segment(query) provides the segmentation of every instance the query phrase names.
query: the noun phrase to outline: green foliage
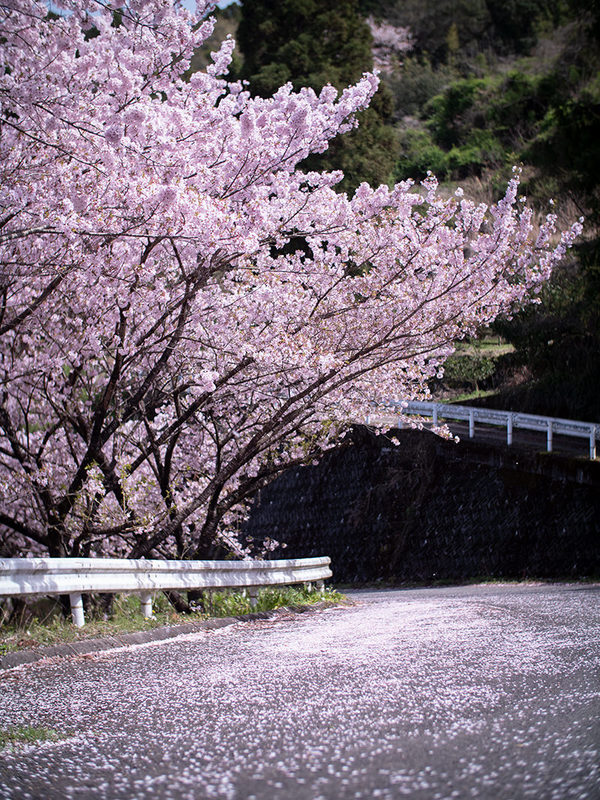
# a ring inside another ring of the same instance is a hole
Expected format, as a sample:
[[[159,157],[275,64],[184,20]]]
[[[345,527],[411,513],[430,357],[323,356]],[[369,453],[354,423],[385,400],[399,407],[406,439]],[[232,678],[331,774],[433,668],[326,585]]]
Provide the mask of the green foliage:
[[[406,116],[415,116],[420,113],[427,102],[434,96],[441,93],[452,77],[452,72],[444,67],[434,68],[428,58],[408,57],[403,61],[402,68],[389,76],[384,77],[394,98],[394,115],[396,119],[401,119]]]
[[[491,51],[504,55],[525,53],[536,43],[539,31],[547,24],[557,25],[565,14],[564,0],[429,0],[361,0],[361,8],[365,14],[373,14],[384,18],[393,24],[409,26],[414,33],[418,54],[428,54],[434,65],[445,64],[449,59],[458,59],[458,64],[466,64],[480,52]],[[597,0],[586,0],[593,4]]]
[[[560,63],[555,69],[541,75],[514,69],[503,76],[454,80],[426,103],[422,110],[423,127],[429,134],[407,130],[399,135],[401,150],[395,174],[400,178],[422,178],[429,168],[443,180],[459,180],[499,170],[509,163],[522,162],[537,167],[526,188],[532,199],[548,199],[548,190],[569,195],[597,218],[600,212],[600,195],[597,184],[600,171],[600,73],[596,70],[585,76],[583,68],[572,66],[566,71]]]
[[[444,181],[448,176],[448,154],[435,143],[428,131],[420,129],[407,129],[400,134],[399,141],[399,159],[396,165],[395,176],[397,180],[404,180],[410,178],[417,180],[422,180],[430,170],[440,179]]]
[[[296,90],[309,85],[318,92],[325,85],[330,83],[340,90],[359,79],[364,72],[372,68],[372,38],[368,25],[359,13],[357,0],[283,0],[276,4],[264,0],[243,0],[241,21],[238,30],[238,41],[245,57],[241,76],[249,81],[251,92],[265,97],[273,93],[283,83],[290,81]],[[332,141],[326,154],[309,158],[305,165],[307,169],[343,170],[345,177],[339,189],[352,192],[363,180],[373,184],[387,183],[392,172],[396,147],[394,131],[386,123],[391,119],[392,101],[388,89],[381,88],[369,108],[360,114],[358,130]]]
[[[593,86],[589,91],[582,92],[579,97],[570,99],[564,104],[549,110],[545,117],[542,131],[526,148],[524,157],[546,174],[555,178],[559,192],[569,194],[580,205],[585,204],[582,210],[586,210],[596,224],[600,223],[600,95]]]
[[[204,605],[210,617],[218,617],[235,616],[255,612],[263,612],[283,607],[312,605],[323,600],[330,602],[342,602],[343,596],[339,592],[327,588],[322,590],[311,587],[301,585],[292,586],[268,587],[259,591],[255,605],[252,605],[250,595],[246,592],[213,591],[204,593]]]
[[[0,750],[10,745],[25,744],[31,744],[43,741],[57,741],[60,737],[56,731],[47,728],[22,725],[24,726],[14,726],[0,731]]]
[[[457,354],[447,359],[444,366],[444,382],[451,387],[471,386],[474,390],[479,390],[479,383],[490,377],[494,374],[496,367],[495,361],[490,357],[479,354],[472,355],[462,354]]]
[[[441,180],[461,180],[472,175],[479,176],[485,166],[499,167],[506,162],[506,151],[490,131],[475,129],[470,133],[462,145],[453,147],[446,151],[439,146],[428,131],[421,129],[408,129],[399,135],[400,151],[395,174],[398,181],[410,178],[419,180],[424,178],[429,170]]]
[[[506,151],[502,144],[492,131],[474,129],[469,135],[463,147],[451,149],[448,155],[450,172],[460,178],[473,174],[478,175],[482,173],[482,167],[498,167],[505,163],[507,159]],[[454,162],[453,151],[458,150],[458,160]]]
[[[468,52],[485,36],[486,27],[489,23],[485,0],[438,0],[430,3],[417,0],[384,0],[383,7],[372,12],[383,15],[395,24],[406,25],[413,31],[418,53],[428,55],[434,65],[446,63],[451,53]],[[459,50],[453,49],[458,45]]]
[[[545,76],[529,75],[515,70],[510,72],[490,96],[485,113],[487,123],[506,147],[518,149],[525,142],[537,133],[550,105],[561,91],[561,82],[552,74]]]
[[[329,587],[319,591],[316,587],[294,586],[269,587],[260,590],[256,607],[252,606],[247,592],[230,590],[204,592],[197,612],[186,614],[176,612],[162,592],[153,597],[153,619],[147,619],[142,616],[139,596],[118,595],[115,599],[110,619],[104,619],[99,611],[86,611],[86,625],[82,628],[76,628],[70,620],[63,617],[58,602],[46,604],[42,612],[33,616],[30,612],[13,621],[0,625],[0,653],[98,637],[111,636],[168,625],[175,625],[193,621],[200,621],[209,617],[235,616],[253,611],[267,611],[286,606],[297,606],[310,605],[323,600],[333,603],[342,602],[344,596]]]
[[[318,91],[328,82],[340,89],[358,79],[371,64],[371,34],[364,20],[358,13],[356,0],[341,0],[322,2],[315,0],[282,0],[276,4],[262,0],[243,0],[242,17],[238,30],[238,41],[244,55],[243,77],[249,80],[253,91],[264,96],[272,94],[282,84],[273,80],[283,66],[295,89],[311,86]]]
[[[495,34],[496,42],[504,52],[524,53],[535,45],[538,37],[538,31],[544,22],[550,22],[555,25],[562,19],[564,12],[564,3],[560,0],[492,0],[487,0],[486,5]]]
[[[473,110],[480,107],[479,100],[483,90],[486,86],[486,81],[479,79],[458,80],[449,85],[443,93],[431,99],[424,109],[424,113],[427,118],[427,124],[436,143],[443,148],[448,148],[460,144],[463,138],[467,119],[470,125],[473,115]],[[481,126],[483,117],[477,120]]]
[[[515,70],[500,80],[489,77],[485,79],[477,78],[464,79],[452,82],[442,93],[434,97],[425,105],[424,112],[428,127],[436,144],[445,149],[467,146],[480,146],[480,164],[490,166],[504,160],[503,151],[517,150],[523,143],[536,134],[547,112],[548,106],[556,92],[557,82],[553,76],[531,76]]]
[[[519,408],[524,411],[592,421],[600,421],[600,285],[600,249],[597,242],[577,248],[581,265],[578,271],[560,271],[541,292],[541,306],[524,309],[513,320],[496,323],[494,328],[515,345],[516,350],[512,358],[515,368],[526,367],[531,376],[526,384],[506,391],[497,401],[500,406]]]

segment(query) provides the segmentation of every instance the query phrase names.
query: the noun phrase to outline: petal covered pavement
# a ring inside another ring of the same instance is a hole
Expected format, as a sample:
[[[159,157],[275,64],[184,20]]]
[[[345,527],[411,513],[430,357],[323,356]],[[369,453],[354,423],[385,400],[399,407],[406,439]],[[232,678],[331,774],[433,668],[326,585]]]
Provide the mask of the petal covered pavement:
[[[237,624],[224,628],[100,653],[42,661],[0,673],[0,729],[26,724],[51,728],[63,737],[56,741],[6,746],[0,753],[0,798],[6,800],[91,798],[189,800],[342,800],[360,798],[443,800],[450,798],[576,800],[600,798],[600,586],[596,584],[492,584],[446,588],[349,592],[356,605]]]

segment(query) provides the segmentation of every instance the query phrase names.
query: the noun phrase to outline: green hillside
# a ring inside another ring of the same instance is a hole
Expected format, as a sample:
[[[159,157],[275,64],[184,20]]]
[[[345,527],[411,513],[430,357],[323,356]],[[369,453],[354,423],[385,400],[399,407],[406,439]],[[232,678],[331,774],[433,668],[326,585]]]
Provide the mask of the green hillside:
[[[463,392],[473,388],[473,376],[482,376],[476,384],[494,392],[483,401],[488,405],[593,420],[600,419],[599,248],[600,200],[600,51],[598,39],[598,7],[591,3],[585,13],[565,4],[532,1],[511,3],[436,3],[442,19],[444,9],[453,6],[458,12],[446,18],[446,42],[441,40],[440,25],[430,37],[427,24],[419,26],[434,3],[423,3],[414,24],[419,31],[414,51],[400,70],[386,78],[393,90],[399,150],[394,179],[423,178],[428,169],[452,185],[459,180],[467,192],[488,202],[497,198],[514,164],[523,167],[523,192],[541,214],[547,212],[550,197],[562,222],[583,215],[586,221],[584,240],[542,295],[542,304],[496,324],[494,332],[515,348],[491,361],[482,350],[478,355],[457,355],[449,365],[448,380],[436,388]],[[494,25],[494,7],[522,10],[523,14],[504,18],[502,28]],[[474,6],[489,11],[487,17],[460,13]],[[389,3],[396,14],[410,4]],[[455,375],[470,376],[460,387]]]
[[[493,331],[482,332],[482,341],[462,346],[448,366],[448,377],[433,389],[443,397],[461,397],[484,389],[488,405],[600,421],[600,337],[598,321],[600,302],[600,7],[598,0],[326,0],[282,0],[277,4],[261,0],[243,0],[242,5],[219,13],[228,31],[235,31],[241,51],[234,66],[235,77],[245,78],[255,94],[268,94],[284,81],[321,88],[328,81],[339,87],[358,78],[383,48],[389,54],[382,67],[382,88],[356,133],[335,142],[328,152],[306,166],[343,169],[347,177],[340,190],[351,191],[361,180],[390,183],[407,178],[421,180],[430,169],[451,192],[459,181],[469,195],[488,203],[499,197],[515,163],[522,168],[522,191],[541,216],[554,209],[563,223],[584,216],[585,236],[542,295],[542,303],[496,325]],[[500,348],[490,353],[489,341],[500,342]]]

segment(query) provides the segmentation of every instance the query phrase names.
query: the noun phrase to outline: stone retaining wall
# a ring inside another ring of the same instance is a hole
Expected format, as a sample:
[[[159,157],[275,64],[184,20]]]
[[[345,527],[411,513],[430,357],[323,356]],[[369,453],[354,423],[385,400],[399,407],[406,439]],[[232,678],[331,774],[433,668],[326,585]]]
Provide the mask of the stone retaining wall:
[[[343,444],[325,454],[318,465],[291,469],[262,492],[246,526],[249,536],[271,536],[288,546],[272,555],[281,559],[328,553],[336,582],[465,580],[474,578],[551,579],[600,576],[600,463],[470,442],[450,443],[428,433],[410,430],[395,432],[402,443],[395,448],[385,436],[375,436],[365,428],[356,428]]]

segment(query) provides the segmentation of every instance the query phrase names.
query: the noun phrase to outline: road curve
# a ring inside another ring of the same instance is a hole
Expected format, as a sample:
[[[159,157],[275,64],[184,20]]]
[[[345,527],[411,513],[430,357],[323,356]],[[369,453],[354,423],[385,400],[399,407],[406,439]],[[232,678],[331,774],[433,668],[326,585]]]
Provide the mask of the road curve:
[[[4,673],[0,679],[0,727],[23,724],[53,728],[65,737],[58,742],[9,747],[0,752],[0,799],[7,800],[88,798],[202,800],[344,800],[348,798],[443,800],[450,798],[577,800],[600,798],[600,585],[490,585],[474,587],[351,593],[358,605],[269,621],[259,621],[183,636],[179,639],[28,665]]]

